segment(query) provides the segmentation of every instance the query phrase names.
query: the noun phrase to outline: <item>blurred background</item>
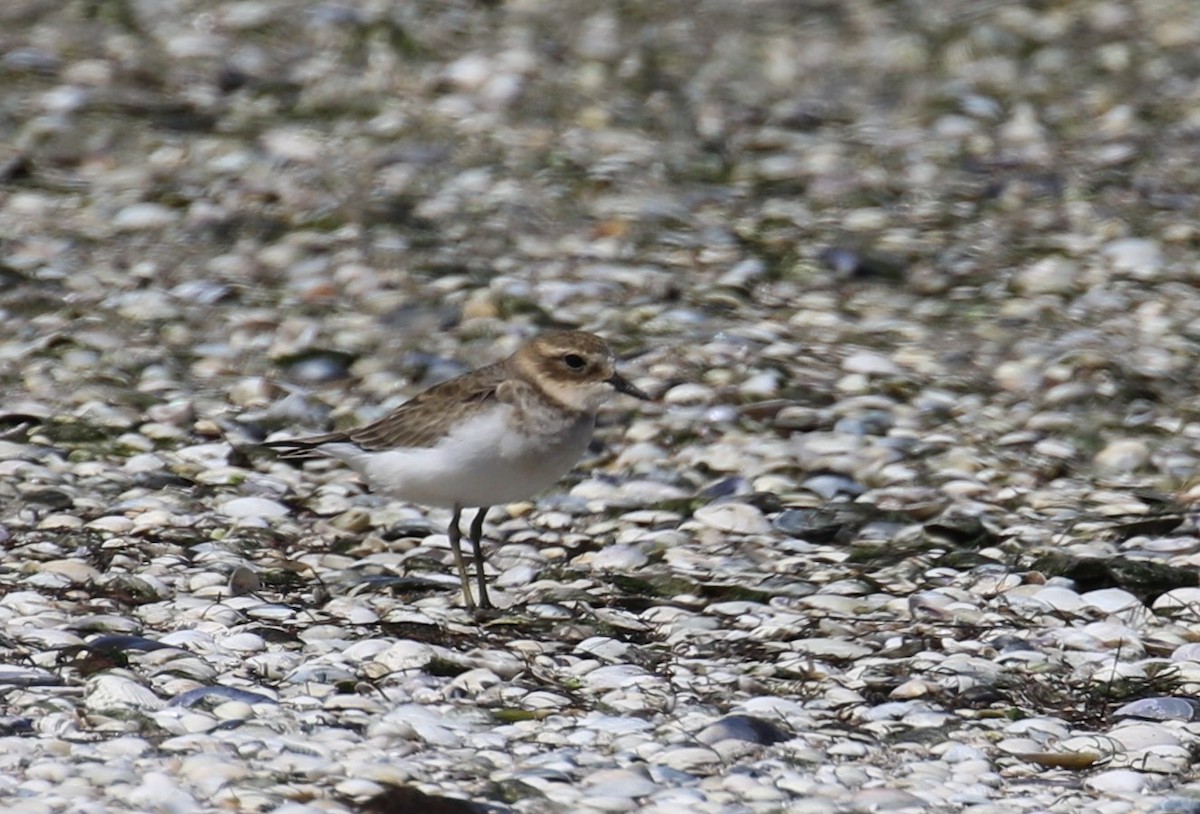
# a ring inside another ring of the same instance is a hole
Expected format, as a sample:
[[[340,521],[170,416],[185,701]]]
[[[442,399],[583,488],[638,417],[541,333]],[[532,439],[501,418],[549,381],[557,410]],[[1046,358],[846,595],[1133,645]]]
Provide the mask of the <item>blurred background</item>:
[[[1192,325],[1195,276],[1200,15],[1190,2],[750,2],[746,3],[382,2],[11,0],[0,9],[0,262],[4,388],[66,412],[93,400],[137,409],[180,388],[218,400],[262,402],[263,374],[314,385],[352,375],[369,401],[457,372],[458,343],[482,340],[467,356],[502,352],[532,327],[562,323],[606,331],[626,352],[683,343],[674,375],[731,388],[765,370],[720,370],[695,346],[734,326],[759,350],[767,337],[810,343],[815,354],[853,344],[917,345],[912,371],[1024,399],[1041,387],[1055,336],[1091,328],[1095,363],[1071,376],[1115,378],[1134,391],[1192,372],[1191,342],[1167,335],[1139,347],[1131,314]],[[788,353],[765,368],[774,384],[741,398],[809,390],[807,371]]]

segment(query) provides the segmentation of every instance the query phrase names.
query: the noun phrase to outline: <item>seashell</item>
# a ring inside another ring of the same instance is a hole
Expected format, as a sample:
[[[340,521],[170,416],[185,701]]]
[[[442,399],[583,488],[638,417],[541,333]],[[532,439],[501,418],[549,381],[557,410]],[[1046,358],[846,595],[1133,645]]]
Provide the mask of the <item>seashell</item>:
[[[110,712],[122,710],[155,711],[164,708],[167,704],[150,690],[133,679],[115,672],[110,672],[97,675],[88,679],[85,684],[84,704],[88,709],[98,712]]]

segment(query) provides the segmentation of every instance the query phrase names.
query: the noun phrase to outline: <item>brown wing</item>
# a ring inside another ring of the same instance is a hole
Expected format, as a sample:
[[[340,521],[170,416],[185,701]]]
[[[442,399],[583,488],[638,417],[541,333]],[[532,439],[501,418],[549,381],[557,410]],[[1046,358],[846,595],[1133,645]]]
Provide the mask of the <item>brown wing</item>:
[[[453,424],[461,417],[496,399],[497,389],[508,375],[503,363],[496,363],[438,384],[420,393],[378,421],[355,429],[315,436],[266,442],[263,446],[280,450],[283,457],[306,457],[320,454],[319,447],[325,444],[351,442],[371,452],[403,447],[424,448],[435,446]]]

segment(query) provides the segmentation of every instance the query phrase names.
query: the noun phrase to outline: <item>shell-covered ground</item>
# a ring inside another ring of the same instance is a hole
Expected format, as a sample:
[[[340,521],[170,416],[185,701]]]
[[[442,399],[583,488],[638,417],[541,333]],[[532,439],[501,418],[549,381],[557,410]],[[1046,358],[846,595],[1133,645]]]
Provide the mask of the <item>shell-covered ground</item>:
[[[0,804],[8,812],[374,811],[653,812],[1199,812],[1200,540],[1191,510],[1200,453],[1200,4],[1179,0],[683,2],[284,0],[5,0],[0,6]],[[288,464],[257,445],[265,438],[371,421],[429,384],[502,357],[544,327],[578,327],[606,335],[652,403],[613,400],[586,459],[553,491],[492,514],[488,572],[501,612],[477,619],[462,608],[445,532],[448,513],[379,499],[336,464]]]

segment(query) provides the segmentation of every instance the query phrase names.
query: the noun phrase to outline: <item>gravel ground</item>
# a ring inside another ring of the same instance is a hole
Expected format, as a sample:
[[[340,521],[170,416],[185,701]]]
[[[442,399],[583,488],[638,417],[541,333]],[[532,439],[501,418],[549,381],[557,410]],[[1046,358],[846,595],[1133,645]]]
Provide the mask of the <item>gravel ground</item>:
[[[1197,348],[1200,337],[1200,4],[1178,0],[719,2],[678,3],[127,0],[4,0],[0,19],[0,808],[13,813],[458,811],[850,814],[854,812],[1200,812],[1200,537],[1192,510],[1200,449]],[[552,325],[602,332],[656,403],[610,405],[588,458],[553,492],[497,512],[488,529],[496,618],[476,620],[461,608],[441,511],[383,501],[334,464],[288,465],[257,446],[265,437],[370,421],[429,384],[508,354],[523,338]]]

